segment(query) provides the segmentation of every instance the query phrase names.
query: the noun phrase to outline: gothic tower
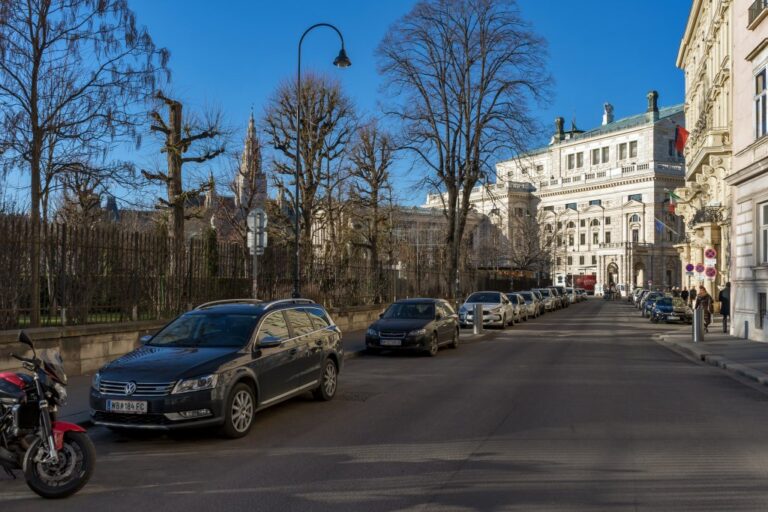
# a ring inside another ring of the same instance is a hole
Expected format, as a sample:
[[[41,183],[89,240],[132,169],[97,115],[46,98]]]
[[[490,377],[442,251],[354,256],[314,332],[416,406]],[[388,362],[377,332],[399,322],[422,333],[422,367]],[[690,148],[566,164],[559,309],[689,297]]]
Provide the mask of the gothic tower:
[[[263,208],[267,198],[267,185],[266,176],[262,170],[261,148],[259,139],[256,133],[253,112],[251,112],[249,123],[236,185],[237,190],[236,199],[237,206],[250,210],[257,207]]]

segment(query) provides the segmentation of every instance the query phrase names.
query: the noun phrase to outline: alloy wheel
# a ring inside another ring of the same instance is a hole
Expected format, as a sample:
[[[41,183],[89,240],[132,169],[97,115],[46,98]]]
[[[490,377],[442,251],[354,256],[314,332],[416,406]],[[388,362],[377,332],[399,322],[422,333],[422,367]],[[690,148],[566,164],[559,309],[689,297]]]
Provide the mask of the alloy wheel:
[[[254,409],[253,399],[250,393],[245,390],[239,390],[234,397],[232,403],[231,417],[232,425],[237,432],[241,433],[247,431],[250,426],[253,419]]]

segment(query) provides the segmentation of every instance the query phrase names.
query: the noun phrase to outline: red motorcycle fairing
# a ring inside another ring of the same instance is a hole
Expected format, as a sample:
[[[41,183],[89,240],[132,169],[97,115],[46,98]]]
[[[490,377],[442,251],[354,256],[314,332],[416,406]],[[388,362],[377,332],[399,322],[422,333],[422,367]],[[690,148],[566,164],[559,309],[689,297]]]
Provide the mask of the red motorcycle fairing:
[[[0,380],[3,380],[18,387],[18,388],[23,389],[25,386],[25,382],[18,374],[11,372],[0,372]]]
[[[78,425],[71,423],[61,421],[57,421],[53,423],[52,429],[53,429],[55,447],[57,451],[61,450],[63,447],[64,436],[68,431],[84,433],[87,431]]]

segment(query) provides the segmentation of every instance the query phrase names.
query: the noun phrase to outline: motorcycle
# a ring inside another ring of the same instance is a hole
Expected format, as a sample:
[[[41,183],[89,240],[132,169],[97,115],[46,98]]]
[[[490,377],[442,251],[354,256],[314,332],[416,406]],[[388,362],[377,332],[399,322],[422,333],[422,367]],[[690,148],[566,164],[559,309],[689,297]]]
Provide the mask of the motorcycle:
[[[52,499],[68,497],[84,487],[93,473],[96,458],[94,446],[83,428],[77,425],[56,420],[59,407],[65,404],[67,396],[66,389],[67,379],[60,353],[52,351],[44,351],[39,357],[32,341],[23,330],[19,335],[19,342],[30,347],[32,358],[9,354],[15,359],[21,362],[23,367],[31,373],[0,372],[0,465],[8,475],[15,479],[15,471],[22,471],[29,488],[42,497]]]

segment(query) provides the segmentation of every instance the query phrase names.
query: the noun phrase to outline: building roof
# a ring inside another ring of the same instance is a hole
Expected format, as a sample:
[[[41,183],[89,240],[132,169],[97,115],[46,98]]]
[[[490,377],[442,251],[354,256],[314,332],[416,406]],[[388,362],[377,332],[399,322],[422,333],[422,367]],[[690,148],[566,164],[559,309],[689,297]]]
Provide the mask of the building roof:
[[[575,133],[571,138],[556,143],[531,150],[520,154],[519,157],[528,157],[547,152],[549,148],[560,143],[570,143],[576,141],[587,139],[614,132],[628,129],[647,124],[650,124],[647,117],[647,112],[638,114],[623,118],[581,133]],[[684,104],[672,105],[674,106],[664,107],[659,109],[659,117],[657,122],[684,112]],[[508,161],[514,161],[517,157],[501,161],[500,163]]]

